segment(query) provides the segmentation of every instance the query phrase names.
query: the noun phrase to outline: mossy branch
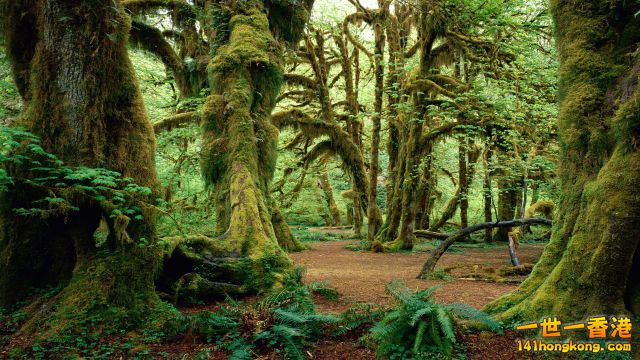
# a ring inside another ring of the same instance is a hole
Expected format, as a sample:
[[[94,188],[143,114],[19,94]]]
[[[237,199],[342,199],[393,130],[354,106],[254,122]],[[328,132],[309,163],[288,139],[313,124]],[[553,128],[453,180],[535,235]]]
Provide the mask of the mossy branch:
[[[430,131],[422,136],[419,143],[418,148],[418,153],[424,153],[434,141],[438,140],[441,136],[448,136],[457,133],[462,133],[470,131],[466,126],[473,125],[481,125],[481,123],[473,121],[463,118],[463,120],[461,121],[450,122],[435,128]]]
[[[302,101],[306,101],[315,97],[315,92],[311,90],[306,89],[304,90],[296,90],[288,91],[283,93],[277,97],[276,102],[280,102],[286,99],[291,99],[299,102]]]
[[[366,212],[367,204],[368,185],[363,157],[358,147],[351,141],[350,137],[340,137],[322,141],[313,147],[305,156],[303,160],[306,168],[312,162],[326,154],[337,155],[342,159],[345,167],[349,172],[360,200],[361,205]]]
[[[356,12],[345,17],[343,24],[343,32],[349,41],[358,49],[364,53],[369,59],[373,64],[373,53],[370,51],[360,42],[354,37],[349,28],[349,24],[356,24],[360,21],[365,20],[365,14],[361,12]]]
[[[130,37],[131,43],[135,46],[150,52],[158,56],[163,63],[173,75],[179,88],[181,95],[187,94],[189,90],[188,82],[186,78],[185,69],[182,60],[176,53],[170,44],[168,43],[160,30],[141,21],[133,20],[130,32]]]
[[[181,16],[188,16],[194,20],[196,16],[192,6],[184,0],[127,0],[122,2],[122,4],[126,10],[132,13],[138,13],[161,8],[165,8],[169,10],[178,10]]]
[[[453,235],[448,233],[443,233],[427,230],[414,230],[414,235],[419,238],[432,239],[436,239],[445,240],[451,236]]]
[[[189,112],[177,114],[166,118],[154,124],[154,130],[156,135],[163,131],[169,131],[175,128],[188,123],[192,123],[198,121],[200,117],[198,112],[192,111],[194,112]]]
[[[420,48],[421,43],[419,41],[415,41],[417,42],[403,54],[404,58],[408,59],[414,56]]]
[[[413,81],[407,86],[407,90],[412,91],[421,91],[426,93],[430,93],[434,95],[443,95],[452,98],[456,98],[456,93],[448,90],[438,84],[432,80],[422,78],[424,79],[417,79]]]
[[[290,85],[297,85],[305,87],[312,90],[315,90],[317,86],[316,82],[314,80],[303,75],[295,74],[285,74],[284,77],[284,81]]]

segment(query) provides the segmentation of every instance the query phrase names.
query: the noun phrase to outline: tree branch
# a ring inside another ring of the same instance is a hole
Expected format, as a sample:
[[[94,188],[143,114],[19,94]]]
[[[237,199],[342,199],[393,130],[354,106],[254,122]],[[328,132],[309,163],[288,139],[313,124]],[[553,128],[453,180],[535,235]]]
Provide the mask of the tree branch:
[[[451,234],[447,233],[441,233],[433,231],[427,230],[414,230],[414,235],[419,238],[432,239],[438,239],[445,240],[451,236]]]
[[[188,82],[186,78],[185,69],[182,61],[171,46],[166,40],[159,29],[146,24],[144,22],[133,20],[130,32],[130,41],[136,46],[152,53],[159,57],[163,63],[173,75],[182,96],[189,93],[188,86]]]
[[[155,135],[163,131],[169,131],[181,125],[197,121],[199,118],[198,112],[192,111],[194,112],[189,112],[177,114],[173,116],[166,118],[154,124],[153,123]]]
[[[478,224],[462,229],[445,239],[433,252],[430,258],[425,262],[421,271],[416,278],[425,279],[433,271],[437,262],[440,258],[453,243],[469,235],[474,232],[489,228],[508,228],[535,224],[548,226],[552,226],[552,221],[547,219],[539,218],[529,218],[525,219],[517,219],[508,221],[492,222],[487,222]]]

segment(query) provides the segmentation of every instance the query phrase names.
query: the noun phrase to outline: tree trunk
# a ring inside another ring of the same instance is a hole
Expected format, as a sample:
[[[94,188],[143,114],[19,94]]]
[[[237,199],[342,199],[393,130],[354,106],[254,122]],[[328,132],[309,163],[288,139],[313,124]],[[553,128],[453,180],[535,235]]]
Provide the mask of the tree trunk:
[[[159,188],[154,161],[155,139],[151,125],[147,119],[133,68],[127,54],[127,43],[130,21],[124,10],[112,1],[72,2],[57,0],[33,1],[30,7],[21,8],[24,2],[11,2],[7,16],[10,20],[6,29],[9,47],[16,50],[18,45],[12,42],[25,38],[33,40],[20,44],[22,51],[33,54],[28,70],[31,81],[25,89],[26,109],[22,124],[40,137],[45,150],[56,155],[69,166],[99,167],[114,170],[157,192]],[[50,311],[40,311],[28,320],[20,333],[27,338],[44,339],[81,331],[85,319],[96,318],[107,323],[106,327],[136,326],[149,317],[149,312],[159,301],[154,288],[154,278],[161,259],[156,247],[138,247],[139,241],[144,239],[151,244],[155,243],[155,216],[149,211],[145,212],[144,220],[131,220],[123,216],[110,217],[112,211],[89,197],[78,193],[70,194],[69,199],[80,210],[71,214],[54,215],[47,218],[17,216],[11,209],[18,207],[31,207],[30,202],[42,196],[27,184],[19,184],[0,199],[0,306],[7,307],[24,298],[32,288],[51,287],[69,282],[58,295],[48,300]],[[110,232],[104,246],[98,249],[93,236],[102,218],[108,219]],[[22,61],[26,55],[13,52],[13,61]],[[17,79],[24,76],[23,69],[16,74]]]
[[[286,234],[281,239],[285,247],[289,247],[291,234],[283,229],[286,225],[274,211],[269,193],[269,185],[276,167],[278,130],[271,122],[271,116],[283,79],[281,41],[297,42],[301,38],[303,23],[283,21],[291,28],[280,28],[277,19],[292,17],[305,19],[309,15],[302,3],[283,8],[278,7],[265,9],[265,2],[257,0],[233,1],[215,5],[228,29],[228,34],[218,37],[222,43],[216,43],[216,52],[209,65],[211,93],[207,98],[203,107],[203,147],[202,168],[207,184],[214,187],[217,201],[217,237],[205,246],[225,256],[239,256],[250,261],[249,269],[244,269],[247,285],[245,290],[249,292],[274,286],[280,277],[275,274],[288,272],[292,263],[279,244],[278,234]]]
[[[335,201],[333,194],[333,190],[327,174],[326,170],[322,170],[318,175],[318,186],[322,189],[327,205],[329,212],[331,216],[331,226],[336,226],[340,225],[340,213]]]
[[[454,216],[458,207],[462,204],[462,193],[463,185],[468,189],[468,183],[472,182],[475,172],[475,167],[472,166],[477,160],[479,156],[479,152],[474,150],[475,151],[468,151],[465,163],[464,170],[466,180],[460,181],[464,179],[459,178],[456,191],[448,203],[440,218],[428,229],[432,231],[436,231],[446,224],[447,221]],[[467,168],[466,164],[472,165],[471,167]]]
[[[430,222],[430,215],[432,207],[431,195],[435,180],[431,178],[435,177],[432,171],[432,158],[433,154],[427,154],[426,159],[423,166],[420,183],[417,192],[417,196],[419,204],[416,216],[416,223],[418,224],[418,228],[423,229],[428,229]]]
[[[514,219],[516,210],[518,206],[516,191],[517,192],[516,186],[512,180],[503,178],[498,181],[498,215],[499,221],[506,221]],[[508,242],[508,234],[512,229],[504,227],[506,228],[499,228],[494,235],[494,241],[503,242]]]
[[[395,249],[409,250],[413,248],[415,224],[417,205],[414,188],[417,176],[417,143],[421,136],[423,125],[419,122],[415,121],[410,127],[409,136],[405,144],[407,157],[403,177],[404,177],[402,186],[401,197],[400,225],[397,238],[394,240],[394,244],[389,247]]]
[[[491,171],[489,166],[489,162],[491,158],[491,154],[490,143],[485,146],[487,147],[483,155],[484,174],[483,183],[483,198],[484,220],[486,222],[492,222],[492,209],[493,203],[492,188]],[[484,238],[486,243],[489,243],[493,241],[493,234],[491,228],[486,228]]]
[[[461,138],[458,151],[459,153],[459,175],[460,197],[460,202],[459,206],[460,210],[460,227],[464,228],[468,227],[468,206],[469,208],[468,194],[469,180],[467,174],[467,149],[470,141]],[[464,239],[468,240],[469,238]]]
[[[300,242],[292,233],[290,228],[286,222],[284,217],[276,204],[272,204],[272,214],[271,221],[273,225],[276,238],[278,243],[285,251],[291,252],[302,251],[308,248]]]
[[[375,44],[374,60],[375,64],[375,90],[374,113],[372,117],[372,125],[370,157],[369,188],[367,213],[368,221],[368,240],[373,241],[381,226],[381,220],[380,211],[377,205],[377,186],[379,170],[379,153],[381,120],[381,116],[383,109],[384,70],[384,61],[385,35],[382,22],[374,22]]]
[[[361,132],[361,126],[360,122],[357,118],[359,112],[358,91],[359,74],[358,49],[354,49],[353,59],[354,59],[353,70],[346,40],[338,39],[342,71],[345,83],[345,94],[349,116],[347,126],[348,131],[351,136],[353,143],[360,149],[362,149]],[[368,205],[368,197],[371,190],[359,188],[356,184],[356,179],[354,179],[352,173],[352,191],[354,192],[352,214],[352,221],[354,236],[361,237],[363,222],[363,214],[362,207]],[[325,89],[328,93],[328,88]]]
[[[398,233],[393,242],[385,245],[388,249],[395,250],[401,249],[406,250],[412,249],[415,238],[414,232],[417,208],[417,202],[415,194],[417,182],[417,167],[421,148],[430,147],[426,153],[430,153],[432,144],[419,144],[425,126],[430,127],[430,120],[426,110],[430,104],[433,98],[429,95],[421,91],[413,91],[412,96],[413,109],[407,118],[408,122],[406,126],[408,130],[401,149],[401,156],[403,164],[396,176],[402,176],[401,188],[396,177],[396,187],[402,190],[393,196],[401,195],[401,201],[399,217],[400,221]],[[419,1],[420,13],[418,28],[420,47],[420,61],[418,70],[416,75],[420,77],[427,77],[435,62],[432,56],[433,45],[437,38],[442,35],[443,28],[433,25],[437,23],[446,21],[441,2]],[[391,222],[385,237],[389,238],[393,230]]]
[[[551,314],[567,321],[574,321],[595,314],[640,313],[640,285],[638,267],[640,232],[638,225],[638,212],[640,208],[640,120],[640,88],[637,81],[640,67],[637,56],[629,57],[625,55],[636,50],[640,41],[638,23],[634,16],[640,7],[634,2],[612,4],[596,0],[580,1],[556,0],[551,2],[560,60],[560,100],[559,135],[562,143],[559,170],[562,195],[554,223],[552,237],[531,274],[516,291],[489,304],[486,309],[504,320],[535,320]]]
[[[376,237],[377,241],[387,242],[395,239],[400,220],[400,199],[399,192],[402,182],[401,175],[403,171],[403,157],[401,156],[402,136],[400,127],[402,112],[398,110],[398,105],[402,99],[403,89],[401,85],[404,62],[403,54],[406,43],[402,41],[401,21],[402,19],[400,7],[395,7],[396,16],[391,18],[386,28],[387,36],[386,35],[389,51],[387,85],[387,121],[389,128],[387,146],[389,161],[387,172],[386,192],[387,190],[386,209],[387,215],[385,221]]]

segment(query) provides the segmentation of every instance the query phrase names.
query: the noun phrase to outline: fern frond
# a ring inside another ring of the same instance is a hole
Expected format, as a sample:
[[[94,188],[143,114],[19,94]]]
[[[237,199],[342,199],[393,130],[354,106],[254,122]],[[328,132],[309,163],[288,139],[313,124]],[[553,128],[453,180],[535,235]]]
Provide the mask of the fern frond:
[[[402,304],[410,304],[413,300],[413,293],[405,284],[405,283],[400,280],[395,279],[388,283],[385,287],[387,293],[393,297],[393,299]]]
[[[414,312],[409,323],[411,326],[415,326],[416,323],[424,316],[432,313],[432,307],[428,305],[422,308],[421,308]]]
[[[502,328],[501,324],[494,319],[489,315],[483,312],[465,304],[455,303],[457,304],[451,304],[446,306],[445,309],[457,317],[460,318],[471,321],[476,322],[486,327],[492,331],[496,332],[500,332]]]
[[[273,315],[279,320],[285,323],[290,324],[302,324],[307,322],[310,320],[307,314],[300,313],[300,312],[284,310],[285,309],[273,309]]]
[[[243,338],[237,338],[225,347],[231,351],[231,353],[229,356],[229,360],[250,360],[253,358],[252,353],[252,345],[248,344]]]
[[[423,300],[427,301],[431,300],[432,296],[434,295],[436,291],[442,287],[442,284],[439,284],[420,291],[415,294],[415,296]]]
[[[456,341],[455,335],[452,322],[450,316],[444,308],[440,307],[436,309],[437,318],[440,328],[447,339],[452,343]]]

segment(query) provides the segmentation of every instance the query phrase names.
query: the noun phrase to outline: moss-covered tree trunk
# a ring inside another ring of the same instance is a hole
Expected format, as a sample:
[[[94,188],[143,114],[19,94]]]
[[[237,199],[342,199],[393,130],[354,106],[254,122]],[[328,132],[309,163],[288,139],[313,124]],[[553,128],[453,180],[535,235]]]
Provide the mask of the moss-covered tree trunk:
[[[395,10],[395,16],[389,16],[386,28],[388,50],[388,70],[386,87],[387,91],[387,99],[386,116],[389,129],[386,147],[389,158],[386,187],[387,194],[386,203],[386,219],[376,237],[376,241],[390,241],[395,239],[400,219],[400,198],[399,194],[401,182],[400,177],[403,172],[403,159],[401,155],[402,141],[401,125],[402,112],[397,109],[401,101],[403,90],[401,86],[407,33],[405,26],[411,26],[409,21],[403,21],[407,14],[403,12],[404,6],[396,3]]]
[[[484,172],[483,179],[483,199],[484,221],[488,222],[492,221],[492,208],[493,204],[491,172],[489,163],[491,158],[491,153],[490,144],[487,144],[485,150],[483,154],[483,168]],[[493,241],[493,233],[491,228],[486,228],[484,236],[485,242],[489,243]]]
[[[404,132],[396,166],[394,190],[394,198],[389,209],[386,223],[379,237],[383,241],[388,241],[385,247],[391,250],[412,249],[415,238],[414,232],[416,224],[417,209],[419,205],[416,196],[419,163],[419,158],[422,148],[428,147],[420,142],[425,125],[430,125],[426,110],[432,100],[431,95],[414,89],[411,95],[411,99],[413,107],[412,112],[399,117],[399,122],[406,121]],[[434,64],[432,56],[433,45],[438,37],[444,34],[444,21],[441,1],[433,1],[423,0],[419,2],[420,12],[418,27],[418,37],[420,52],[420,64],[415,74],[416,78],[426,77]],[[390,51],[394,51],[398,46],[390,46]]]
[[[419,229],[429,229],[431,211],[433,207],[432,194],[434,188],[437,181],[437,176],[434,174],[432,161],[433,153],[430,154],[427,154],[422,167],[420,183],[417,190],[417,196],[419,204],[418,207],[418,211],[416,215],[416,224]]]
[[[384,73],[384,51],[386,39],[383,25],[380,21],[373,24],[375,37],[374,65],[375,89],[374,113],[372,117],[372,125],[370,157],[369,181],[367,214],[368,222],[368,240],[373,241],[381,226],[381,220],[380,211],[377,205],[377,188],[379,169],[379,150],[380,140],[381,118],[383,107]]]
[[[503,178],[498,181],[498,216],[500,221],[506,221],[514,219],[518,205],[517,199],[518,197],[516,193],[517,189],[515,184],[510,178]],[[508,234],[511,230],[511,228],[499,228],[494,235],[494,241],[508,242]]]
[[[212,4],[217,14],[215,18],[218,33],[215,54],[209,65],[211,94],[206,100],[203,109],[203,148],[202,167],[207,183],[215,189],[217,204],[217,236],[210,245],[217,251],[251,260],[252,277],[260,277],[264,283],[258,286],[271,286],[277,279],[263,272],[282,273],[291,266],[291,262],[279,244],[277,235],[286,235],[283,245],[292,239],[288,226],[282,224],[276,232],[272,220],[282,216],[271,217],[273,210],[268,189],[276,166],[278,129],[271,123],[271,114],[283,80],[282,63],[283,41],[298,41],[309,13],[301,4],[293,3],[282,8],[278,5],[256,0],[244,1],[231,1]]]
[[[341,221],[340,213],[334,198],[333,191],[326,169],[324,169],[319,172],[318,177],[318,184],[323,192],[331,220],[331,225],[336,226],[340,225]]]
[[[628,312],[638,315],[640,311],[640,267],[640,229],[637,224],[640,213],[640,90],[638,83],[640,64],[636,51],[640,43],[639,23],[634,17],[639,5],[634,2],[583,0],[553,0],[552,11],[556,26],[556,36],[560,59],[560,103],[559,132],[561,143],[560,177],[562,194],[554,222],[552,238],[530,276],[516,291],[489,304],[486,308],[503,319],[536,320],[546,314],[573,321],[595,314],[616,314]]]
[[[118,171],[138,184],[156,190],[158,186],[154,162],[155,140],[152,127],[147,119],[133,68],[127,54],[127,41],[130,23],[129,17],[119,5],[109,0],[84,1],[40,0],[0,3],[7,6],[6,33],[17,80],[26,79],[23,95],[27,105],[20,124],[39,136],[45,150],[56,155],[69,166],[100,167]],[[126,328],[143,320],[158,301],[154,287],[154,276],[159,264],[159,254],[154,247],[139,248],[137,242],[144,239],[152,244],[154,240],[154,215],[146,212],[144,220],[127,219],[123,216],[112,218],[110,208],[78,191],[68,191],[68,199],[79,211],[42,218],[16,216],[11,208],[32,207],[31,201],[47,195],[25,183],[18,183],[0,198],[0,306],[7,307],[24,298],[32,288],[63,286],[63,290],[49,301],[49,311],[37,311],[21,331],[24,336],[50,339],[77,330],[90,318]],[[104,246],[98,248],[93,235],[103,217],[109,222],[110,233]],[[31,59],[28,63],[19,63],[25,58]],[[25,169],[10,169],[18,173]]]
[[[467,168],[467,149],[470,141],[466,140],[460,140],[458,152],[459,152],[459,175],[460,197],[460,202],[459,206],[460,210],[460,228],[464,229],[464,228],[468,227],[468,213],[469,203],[468,198],[469,180],[467,174],[468,173]]]

